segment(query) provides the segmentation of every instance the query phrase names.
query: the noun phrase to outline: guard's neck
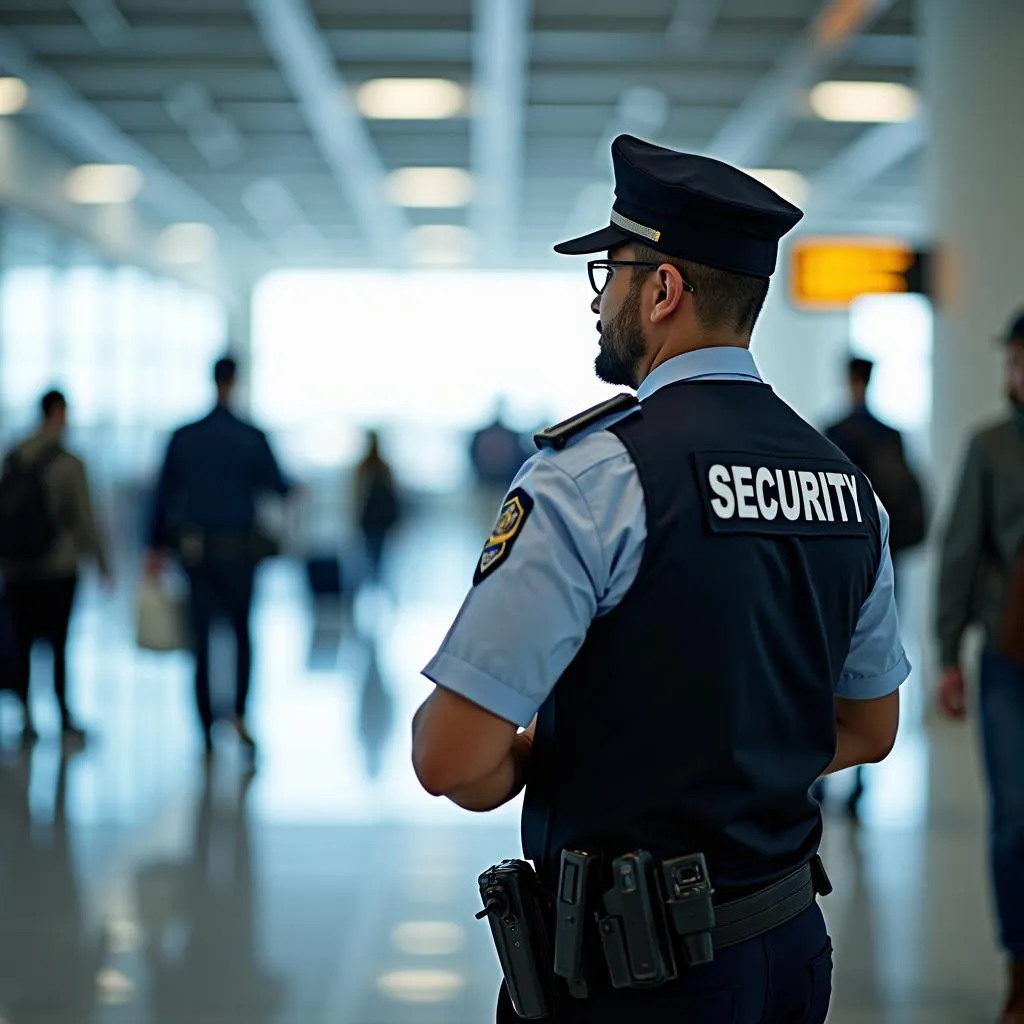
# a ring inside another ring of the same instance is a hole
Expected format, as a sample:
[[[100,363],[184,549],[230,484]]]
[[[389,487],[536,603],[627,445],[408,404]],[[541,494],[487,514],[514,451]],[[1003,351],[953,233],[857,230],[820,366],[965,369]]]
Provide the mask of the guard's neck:
[[[716,348],[749,348],[750,342],[749,336],[737,335],[733,332],[719,331],[717,332],[703,332],[699,335],[683,339],[671,339],[655,351],[643,374],[641,381],[661,365],[673,358],[698,350]]]

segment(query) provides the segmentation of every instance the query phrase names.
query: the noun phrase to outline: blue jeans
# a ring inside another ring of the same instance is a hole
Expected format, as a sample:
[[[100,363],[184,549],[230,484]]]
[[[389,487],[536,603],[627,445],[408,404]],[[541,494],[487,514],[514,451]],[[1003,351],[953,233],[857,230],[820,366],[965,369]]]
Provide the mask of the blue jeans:
[[[1002,945],[1015,960],[1024,960],[1024,670],[995,650],[986,649],[982,655],[980,677],[980,715],[986,768],[990,794],[990,844],[991,866]]]

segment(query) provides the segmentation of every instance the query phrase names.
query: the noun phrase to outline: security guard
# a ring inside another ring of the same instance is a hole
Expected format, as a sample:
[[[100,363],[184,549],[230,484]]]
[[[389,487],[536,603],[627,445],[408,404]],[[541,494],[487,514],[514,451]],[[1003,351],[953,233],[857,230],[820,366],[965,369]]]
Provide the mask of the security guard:
[[[586,999],[562,1000],[552,1019],[594,1022],[824,1022],[831,994],[831,944],[814,894],[829,891],[816,854],[823,824],[808,788],[823,774],[886,757],[897,734],[899,688],[911,670],[899,637],[885,514],[862,473],[763,384],[748,348],[782,238],[803,214],[772,191],[732,166],[621,136],[614,142],[615,198],[608,227],[555,248],[563,254],[608,254],[588,263],[600,336],[597,375],[634,390],[538,435],[539,450],[518,473],[476,568],[473,587],[441,649],[423,672],[437,686],[413,722],[413,763],[423,787],[472,811],[492,810],[526,789],[522,828],[525,852],[546,888],[556,891],[563,850],[600,854],[606,890],[611,859],[638,849],[660,859],[703,853],[719,921],[735,921],[731,935],[716,931],[714,958],[651,988],[615,986],[599,971]],[[504,987],[498,1019],[516,1019]]]

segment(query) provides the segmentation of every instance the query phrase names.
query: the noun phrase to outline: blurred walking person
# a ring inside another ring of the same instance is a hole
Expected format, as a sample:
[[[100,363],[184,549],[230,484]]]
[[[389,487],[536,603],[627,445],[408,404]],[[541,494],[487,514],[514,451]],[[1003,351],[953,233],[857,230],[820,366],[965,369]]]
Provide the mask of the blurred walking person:
[[[53,654],[53,682],[64,739],[81,742],[86,735],[71,713],[67,692],[67,641],[81,558],[94,557],[105,581],[111,580],[107,550],[96,524],[85,464],[64,446],[68,420],[68,403],[61,391],[49,391],[41,400],[42,422],[36,431],[7,455],[0,484],[0,549],[19,677],[14,688],[24,707],[23,741],[32,743],[38,736],[31,713],[30,684],[32,650],[37,640],[49,643]]]
[[[362,538],[371,580],[380,583],[387,546],[401,518],[400,498],[391,468],[381,452],[380,437],[376,431],[368,431],[367,436],[367,449],[355,472],[355,494],[356,516]]]
[[[161,570],[164,553],[171,552],[179,559],[189,580],[192,636],[195,649],[195,697],[206,756],[213,752],[212,731],[216,715],[211,699],[210,676],[210,638],[213,622],[218,615],[228,617],[236,642],[236,670],[233,724],[243,747],[253,756],[257,747],[246,720],[252,668],[252,645],[250,623],[255,571],[264,544],[256,520],[256,499],[264,494],[287,495],[292,488],[282,474],[264,432],[238,418],[230,408],[237,384],[238,368],[235,359],[223,358],[214,365],[217,404],[209,416],[176,430],[169,443],[154,497],[146,571],[153,576]]]
[[[872,360],[853,356],[847,363],[849,411],[845,417],[827,428],[824,433],[867,477],[890,517],[890,549],[894,570],[894,591],[898,602],[901,595],[900,581],[903,555],[925,539],[926,525],[923,491],[919,481],[907,462],[902,436],[899,431],[877,417],[868,404],[868,392],[874,368]],[[856,820],[865,790],[863,764],[854,768],[854,787],[846,802],[847,814]],[[824,783],[818,782],[816,795],[821,797]]]
[[[1011,325],[1006,337],[1006,390],[1010,414],[972,435],[942,544],[937,599],[937,630],[942,667],[937,693],[940,710],[949,718],[962,719],[966,713],[966,687],[961,656],[962,637],[970,625],[983,627],[984,643],[980,661],[978,707],[990,804],[990,856],[1001,943],[1010,960],[1009,994],[1000,1024],[1024,1024],[1024,312]]]

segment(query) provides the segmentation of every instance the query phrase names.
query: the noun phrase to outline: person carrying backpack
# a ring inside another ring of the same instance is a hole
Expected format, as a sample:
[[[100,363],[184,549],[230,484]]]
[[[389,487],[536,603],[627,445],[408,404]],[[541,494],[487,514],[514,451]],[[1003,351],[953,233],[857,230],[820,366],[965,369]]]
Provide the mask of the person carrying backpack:
[[[111,579],[106,547],[96,525],[84,463],[64,447],[63,440],[67,424],[67,401],[59,391],[50,391],[41,400],[42,422],[38,430],[7,454],[0,477],[0,559],[14,641],[16,678],[10,682],[24,707],[23,741],[32,742],[38,735],[32,719],[29,688],[32,647],[39,639],[49,643],[53,651],[54,688],[59,708],[64,739],[82,741],[86,733],[75,721],[67,700],[66,646],[81,557],[95,557],[105,582]]]

